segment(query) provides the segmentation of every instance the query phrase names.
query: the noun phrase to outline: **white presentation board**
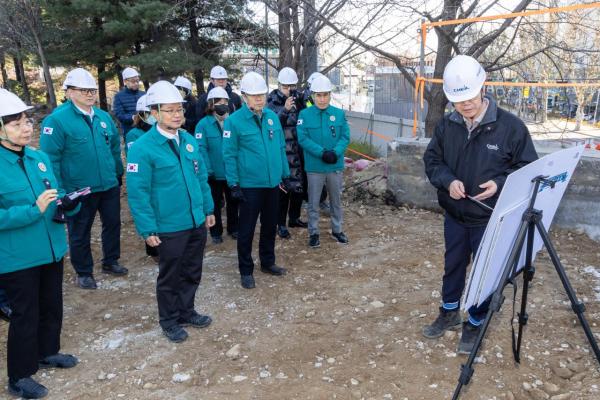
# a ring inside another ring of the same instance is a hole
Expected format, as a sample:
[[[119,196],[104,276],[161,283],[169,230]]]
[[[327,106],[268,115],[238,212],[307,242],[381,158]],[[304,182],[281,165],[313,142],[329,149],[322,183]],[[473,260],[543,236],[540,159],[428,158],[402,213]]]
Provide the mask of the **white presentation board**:
[[[555,182],[555,186],[552,190],[549,185],[541,185],[536,199],[535,208],[543,212],[542,222],[545,227],[549,228],[577,164],[584,150],[584,146],[578,146],[559,151],[548,155],[520,169],[509,175],[489,221],[477,253],[474,259],[461,304],[461,309],[466,310],[473,305],[479,305],[484,301],[496,290],[504,268],[516,238],[523,214],[526,209],[534,187],[533,178],[542,175]],[[533,259],[543,245],[541,238],[536,231],[533,252]],[[518,271],[523,267],[525,256],[525,245],[518,264]]]

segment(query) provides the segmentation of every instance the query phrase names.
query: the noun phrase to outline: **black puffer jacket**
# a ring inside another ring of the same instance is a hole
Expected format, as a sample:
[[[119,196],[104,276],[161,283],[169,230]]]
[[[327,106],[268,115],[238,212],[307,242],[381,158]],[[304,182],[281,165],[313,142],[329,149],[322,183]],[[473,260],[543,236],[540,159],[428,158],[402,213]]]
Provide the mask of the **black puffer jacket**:
[[[194,134],[195,129],[196,125],[199,120],[197,114],[197,100],[193,95],[189,94],[183,99],[186,101],[183,105],[184,107],[184,112],[185,122],[183,128],[189,133]]]
[[[297,101],[296,108],[289,111],[285,110],[285,104],[287,97],[278,89],[271,91],[267,99],[267,107],[272,110],[277,114],[284,129],[286,145],[286,152],[290,173],[290,179],[293,185],[297,188],[297,192],[303,191],[303,179],[302,175],[303,167],[302,151],[298,143],[296,128],[298,117],[300,110],[301,102]]]
[[[208,104],[207,101],[208,92],[215,87],[211,81],[208,86],[206,93],[199,97],[196,107],[196,113],[197,121],[199,121],[206,115],[205,112]],[[242,107],[242,102],[241,98],[237,93],[233,92],[231,85],[228,83],[225,89],[229,96],[229,114],[231,114]]]
[[[494,207],[508,175],[512,172],[537,159],[538,157],[528,130],[524,123],[516,116],[498,107],[492,98],[487,98],[490,102],[482,122],[469,136],[463,117],[456,111],[446,115],[437,126],[424,155],[425,170],[430,181],[438,190],[438,200],[441,207],[451,216],[463,224],[471,226],[482,226],[487,224],[491,213],[469,199],[454,200],[450,197],[448,189],[451,182],[457,179],[464,183],[465,190],[468,195],[475,196],[483,191],[479,185],[492,179],[498,186],[498,193],[484,202],[490,206]]]

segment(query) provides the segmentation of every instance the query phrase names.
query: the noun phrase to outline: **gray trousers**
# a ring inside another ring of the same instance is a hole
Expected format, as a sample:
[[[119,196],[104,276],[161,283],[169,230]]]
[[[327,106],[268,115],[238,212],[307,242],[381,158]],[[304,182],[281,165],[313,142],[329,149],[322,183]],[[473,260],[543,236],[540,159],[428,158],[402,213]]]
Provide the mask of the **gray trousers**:
[[[343,216],[341,198],[341,194],[343,182],[343,170],[329,173],[307,173],[308,183],[308,229],[309,235],[319,234],[319,213],[320,209],[319,205],[323,186],[325,186],[329,196],[329,200],[331,219],[331,225],[333,233],[338,233],[342,232]]]

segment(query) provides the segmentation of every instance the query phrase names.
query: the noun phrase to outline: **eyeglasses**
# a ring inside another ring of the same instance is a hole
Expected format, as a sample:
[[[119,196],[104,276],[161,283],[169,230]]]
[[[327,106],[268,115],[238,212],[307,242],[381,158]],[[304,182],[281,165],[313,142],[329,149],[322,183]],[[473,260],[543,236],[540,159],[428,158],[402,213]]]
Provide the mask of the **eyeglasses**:
[[[15,121],[5,125],[9,126],[15,129],[20,130],[26,127],[33,127],[34,123],[35,122],[33,118],[25,118],[24,120],[20,121]]]
[[[297,87],[297,85],[289,85],[281,84],[281,88],[284,89],[295,90]]]
[[[86,95],[96,95],[98,91],[97,89],[88,89],[76,88],[72,88],[72,90],[78,91],[83,94]]]
[[[140,83],[140,79],[138,78],[128,78],[130,79],[126,79],[125,81],[131,83]]]
[[[178,114],[184,114],[184,109],[182,108],[178,108],[180,109],[169,110],[159,109],[159,112],[168,114],[170,116]]]

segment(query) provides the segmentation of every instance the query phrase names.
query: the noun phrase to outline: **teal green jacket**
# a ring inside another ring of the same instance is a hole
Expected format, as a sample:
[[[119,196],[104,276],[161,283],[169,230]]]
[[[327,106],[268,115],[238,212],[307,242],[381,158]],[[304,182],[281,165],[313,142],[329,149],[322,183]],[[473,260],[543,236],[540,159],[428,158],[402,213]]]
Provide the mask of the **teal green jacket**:
[[[92,121],[78,109],[73,103],[69,102],[57,109],[43,120],[40,137],[40,147],[50,158],[60,186],[69,192],[85,187],[90,186],[93,192],[105,191],[118,185],[117,176],[122,175],[123,171],[120,148],[120,137],[117,129],[110,115],[101,109],[94,107],[94,116]]]
[[[195,129],[195,136],[208,171],[209,176],[213,175],[216,180],[226,180],[225,167],[223,156],[223,130],[216,118],[212,115],[207,115],[198,122]]]
[[[238,184],[243,188],[272,188],[278,186],[282,179],[290,176],[285,149],[285,140],[282,128],[277,115],[272,110],[264,108],[261,120],[245,105],[225,120],[223,135],[223,156],[225,164],[226,178],[229,186]]]
[[[127,173],[128,203],[138,232],[145,239],[152,233],[170,233],[200,227],[205,221],[205,216],[213,214],[214,207],[210,189],[207,180],[207,172],[196,142],[193,136],[183,130],[179,130],[180,144],[178,148],[179,157],[173,152],[166,137],[160,134],[155,125],[133,144],[128,152]]]
[[[66,254],[67,248],[65,225],[54,222],[52,218],[56,210],[55,201],[47,207],[46,211],[42,214],[36,204],[37,197],[46,189],[43,179],[48,179],[52,188],[57,188],[61,198],[65,193],[63,189],[59,189],[57,181],[52,169],[52,165],[47,155],[42,152],[26,147],[23,159],[24,170],[19,163],[20,157],[0,145],[0,274],[12,272],[55,262],[60,260]]]
[[[343,110],[330,105],[324,111],[315,106],[304,109],[300,112],[297,124],[297,129],[298,141],[304,152],[305,166],[305,171],[313,173],[326,173],[344,170],[344,154],[349,143],[350,139],[350,130]],[[336,164],[327,164],[321,159],[324,150],[332,150],[336,153],[338,160]]]
[[[132,144],[143,135],[147,132],[137,127],[135,127],[131,129],[125,134],[125,146],[124,148],[125,152],[126,157]]]

